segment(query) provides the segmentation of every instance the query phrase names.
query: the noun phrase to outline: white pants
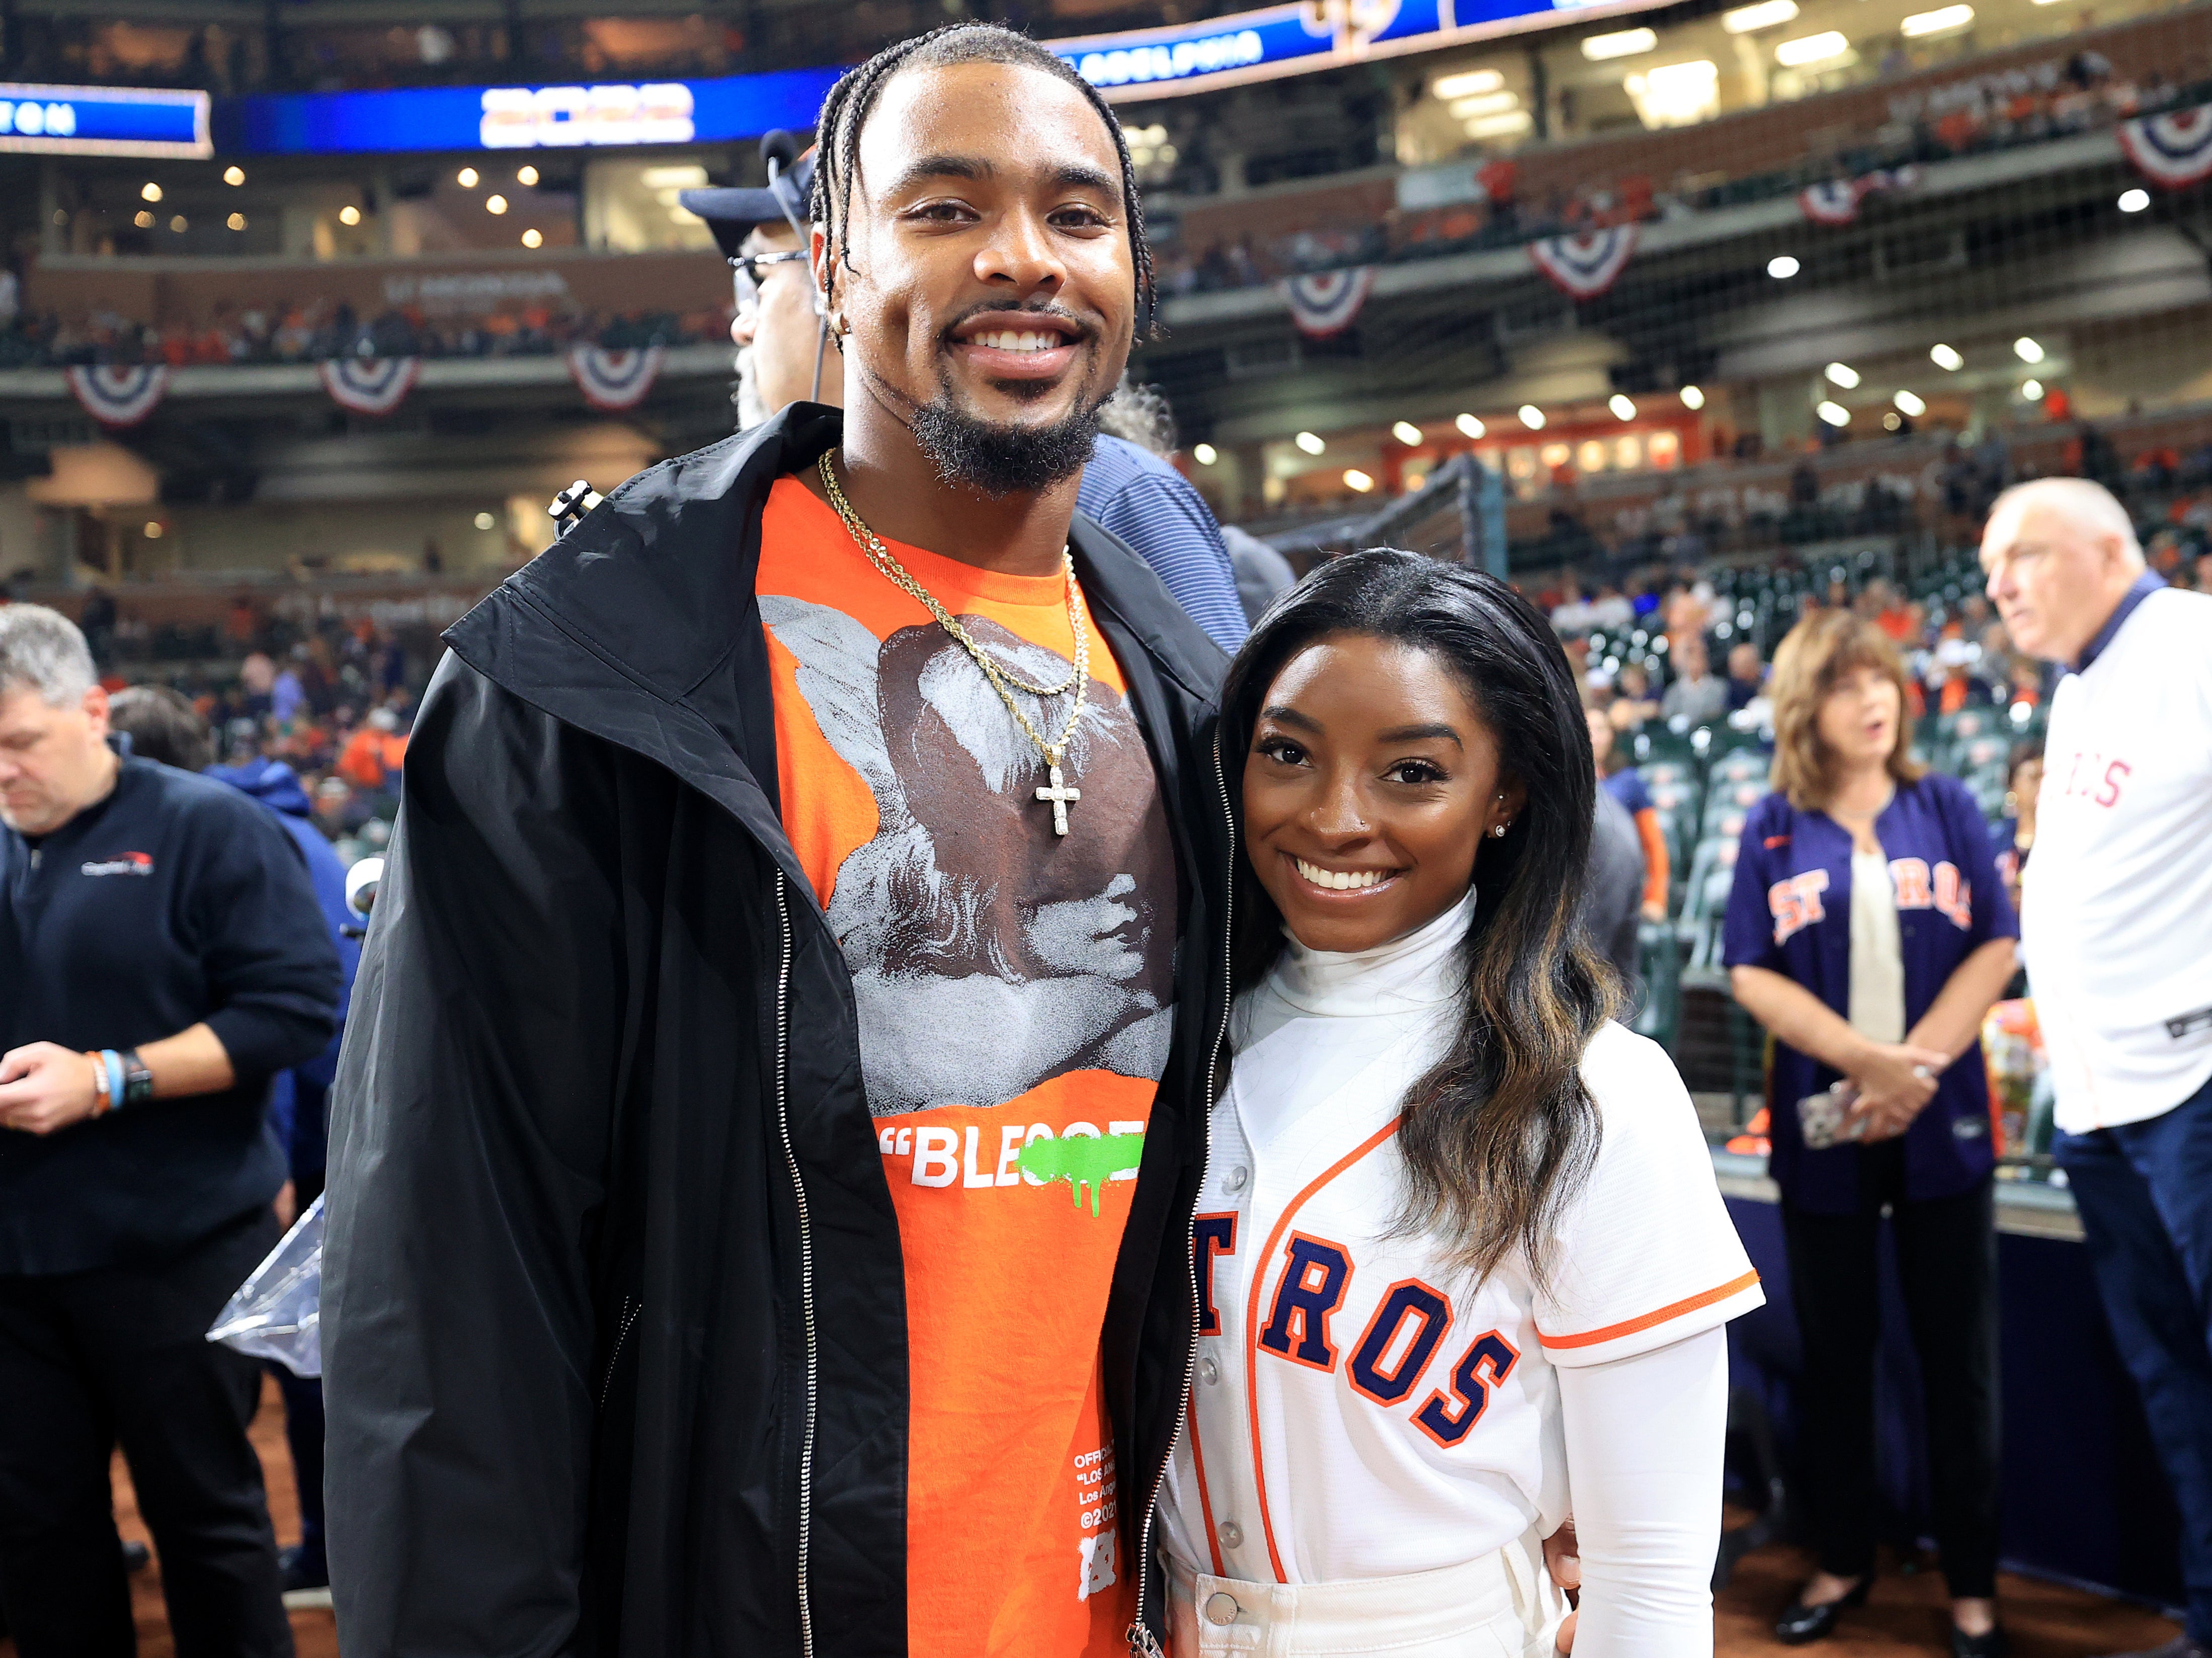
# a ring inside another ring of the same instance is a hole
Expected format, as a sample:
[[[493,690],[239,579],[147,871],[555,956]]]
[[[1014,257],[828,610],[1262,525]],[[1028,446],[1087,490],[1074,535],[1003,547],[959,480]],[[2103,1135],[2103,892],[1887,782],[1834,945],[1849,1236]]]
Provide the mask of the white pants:
[[[1540,1540],[1533,1530],[1517,1542],[1476,1561],[1419,1574],[1290,1586],[1254,1583],[1192,1572],[1170,1562],[1170,1644],[1174,1658],[1332,1658],[1337,1655],[1389,1655],[1389,1658],[1553,1658],[1553,1633],[1568,1608],[1543,1571]]]

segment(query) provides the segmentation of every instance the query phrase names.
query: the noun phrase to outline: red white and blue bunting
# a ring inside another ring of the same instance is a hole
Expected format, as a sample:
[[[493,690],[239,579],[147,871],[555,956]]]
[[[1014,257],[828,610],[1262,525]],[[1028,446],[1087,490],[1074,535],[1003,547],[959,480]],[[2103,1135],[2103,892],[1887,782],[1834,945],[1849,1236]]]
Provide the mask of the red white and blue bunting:
[[[2140,173],[2153,182],[2170,191],[2190,187],[2212,176],[2212,104],[2185,110],[2137,118],[2122,124],[2117,131],[2121,147]]]
[[[1613,285],[1632,255],[1638,240],[1638,227],[1632,222],[1595,230],[1539,240],[1528,244],[1528,255],[1537,269],[1561,291],[1578,301],[1603,295]]]
[[[1809,187],[1799,193],[1798,200],[1805,218],[1819,225],[1838,226],[1850,223],[1856,218],[1861,203],[1868,196],[1877,192],[1909,189],[1919,182],[1919,168],[1909,166],[1894,169],[1881,169],[1849,180],[1829,180]]]
[[[1363,266],[1291,277],[1281,284],[1296,328],[1308,338],[1322,339],[1340,333],[1356,319],[1371,290],[1376,273],[1372,266]]]
[[[323,361],[319,367],[323,385],[333,400],[351,412],[372,416],[387,416],[403,402],[415,384],[420,370],[420,359],[410,357],[386,359],[349,356]]]
[[[169,367],[158,365],[75,367],[65,371],[70,390],[85,410],[103,426],[112,428],[131,428],[144,420],[165,396],[169,382]]]
[[[568,354],[568,370],[588,405],[603,412],[617,412],[638,406],[650,392],[662,365],[664,351],[660,346],[611,349],[592,346],[577,346]]]

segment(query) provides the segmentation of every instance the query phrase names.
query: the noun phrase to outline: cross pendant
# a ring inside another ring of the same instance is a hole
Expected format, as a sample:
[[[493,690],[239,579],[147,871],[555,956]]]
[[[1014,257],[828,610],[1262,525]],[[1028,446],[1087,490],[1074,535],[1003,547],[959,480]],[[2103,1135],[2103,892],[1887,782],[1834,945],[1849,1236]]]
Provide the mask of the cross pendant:
[[[1051,803],[1054,819],[1054,833],[1063,837],[1068,833],[1067,805],[1081,799],[1081,790],[1065,786],[1062,769],[1057,763],[1049,766],[1049,786],[1039,786],[1035,792],[1037,800]]]

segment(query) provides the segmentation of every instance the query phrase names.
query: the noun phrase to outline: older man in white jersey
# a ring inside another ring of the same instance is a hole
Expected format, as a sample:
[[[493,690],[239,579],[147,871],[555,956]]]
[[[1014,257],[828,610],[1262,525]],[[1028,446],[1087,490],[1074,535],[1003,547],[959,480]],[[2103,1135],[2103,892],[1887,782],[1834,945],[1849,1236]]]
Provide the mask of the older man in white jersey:
[[[1989,594],[2019,647],[2066,668],[2052,699],[2036,843],[2023,876],[2022,945],[2057,1089],[2057,1160],[2068,1174],[2114,1335],[2140,1391],[2182,1518],[2182,1557],[2189,1611],[2186,1633],[2144,1658],[2212,1658],[2212,597],[2171,588],[2148,569],[2126,510],[2095,483],[2045,478],[2007,490],[1992,507],[1980,550]]]

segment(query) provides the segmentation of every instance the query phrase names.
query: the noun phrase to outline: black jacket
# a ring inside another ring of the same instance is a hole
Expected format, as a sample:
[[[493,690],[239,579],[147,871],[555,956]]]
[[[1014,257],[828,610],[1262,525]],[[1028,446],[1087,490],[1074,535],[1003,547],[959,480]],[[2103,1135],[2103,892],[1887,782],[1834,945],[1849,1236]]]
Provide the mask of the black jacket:
[[[342,1643],[351,1658],[448,1652],[887,1656],[906,1651],[907,1347],[900,1236],[862,1086],[849,978],[777,817],[771,682],[753,583],[769,488],[836,440],[836,415],[800,404],[760,428],[635,478],[456,625],[408,750],[403,808],[358,982],[336,1092],[323,1325],[329,1423],[329,1544]],[[1233,847],[1212,735],[1220,654],[1128,550],[1079,519],[1073,545],[1093,612],[1123,668],[1175,831],[1184,902],[1176,1031],[1112,1286],[1103,1350],[1130,1560],[1182,1412],[1196,1329],[1188,1235],[1226,1002],[1225,882]],[[1157,1578],[1144,1594],[1146,1621],[1161,1619]]]

